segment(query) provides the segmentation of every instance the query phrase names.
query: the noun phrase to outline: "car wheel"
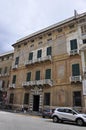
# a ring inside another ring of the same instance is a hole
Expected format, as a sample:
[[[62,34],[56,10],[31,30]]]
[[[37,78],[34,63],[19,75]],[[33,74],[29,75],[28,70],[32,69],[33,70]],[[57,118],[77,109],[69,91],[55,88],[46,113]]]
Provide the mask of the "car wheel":
[[[45,116],[41,116],[44,118],[45,118]]]
[[[55,123],[59,122],[59,118],[56,116],[53,117],[53,122]]]
[[[76,123],[78,124],[76,125],[82,126],[84,123],[82,119],[77,119]]]

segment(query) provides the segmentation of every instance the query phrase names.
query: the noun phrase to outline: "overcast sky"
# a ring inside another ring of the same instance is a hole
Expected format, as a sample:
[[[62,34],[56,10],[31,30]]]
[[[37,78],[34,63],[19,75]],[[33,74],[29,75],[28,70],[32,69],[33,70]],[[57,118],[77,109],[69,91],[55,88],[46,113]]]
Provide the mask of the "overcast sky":
[[[78,13],[81,13],[86,12],[86,0],[0,0],[0,53],[6,52],[11,50],[14,49],[10,46],[13,44],[18,40],[30,34],[46,27],[59,22],[74,15],[74,9],[76,9]]]

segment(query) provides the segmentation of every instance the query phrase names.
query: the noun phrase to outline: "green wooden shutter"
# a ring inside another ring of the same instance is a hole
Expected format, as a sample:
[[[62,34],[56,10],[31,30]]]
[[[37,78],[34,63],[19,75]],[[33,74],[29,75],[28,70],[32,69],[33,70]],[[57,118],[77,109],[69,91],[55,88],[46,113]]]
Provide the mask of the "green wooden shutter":
[[[31,72],[29,72],[27,73],[27,77],[26,81],[30,81],[31,79]]]
[[[36,71],[36,75],[35,80],[40,80],[40,71]]]
[[[72,67],[72,76],[76,76],[80,75],[80,71],[79,64],[73,64]]]
[[[38,50],[37,54],[37,58],[41,58],[42,54],[42,50]]]
[[[16,82],[16,75],[13,75],[13,78],[12,83],[15,84]]]
[[[70,44],[71,50],[73,50],[77,49],[77,39],[72,39],[74,40],[70,40]]]
[[[52,51],[52,49],[53,48],[49,47],[47,49],[47,55],[51,55]]]
[[[46,71],[45,78],[46,79],[51,79],[51,69],[47,69]]]
[[[32,60],[33,58],[33,52],[29,53],[29,60]]]

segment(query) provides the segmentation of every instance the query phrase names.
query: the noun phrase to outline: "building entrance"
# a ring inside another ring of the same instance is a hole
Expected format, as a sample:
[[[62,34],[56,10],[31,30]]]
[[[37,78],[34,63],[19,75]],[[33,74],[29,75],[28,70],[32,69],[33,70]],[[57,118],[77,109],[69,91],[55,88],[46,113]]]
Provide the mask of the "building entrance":
[[[39,111],[39,102],[40,96],[38,95],[33,95],[33,111]]]

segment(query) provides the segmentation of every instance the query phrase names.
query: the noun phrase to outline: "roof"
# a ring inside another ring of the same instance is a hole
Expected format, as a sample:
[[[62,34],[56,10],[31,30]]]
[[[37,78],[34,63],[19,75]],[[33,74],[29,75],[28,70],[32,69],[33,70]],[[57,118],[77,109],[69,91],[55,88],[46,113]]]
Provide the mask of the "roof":
[[[14,53],[14,50],[13,50],[0,54],[0,57],[7,55]]]
[[[74,16],[62,21],[47,27],[36,32],[29,35],[18,40],[17,41],[17,42],[12,45],[13,47],[16,43],[17,44],[22,41],[37,35],[52,29],[60,26],[67,23],[79,18],[80,18],[86,15],[86,11],[85,13],[79,14],[75,14]]]

